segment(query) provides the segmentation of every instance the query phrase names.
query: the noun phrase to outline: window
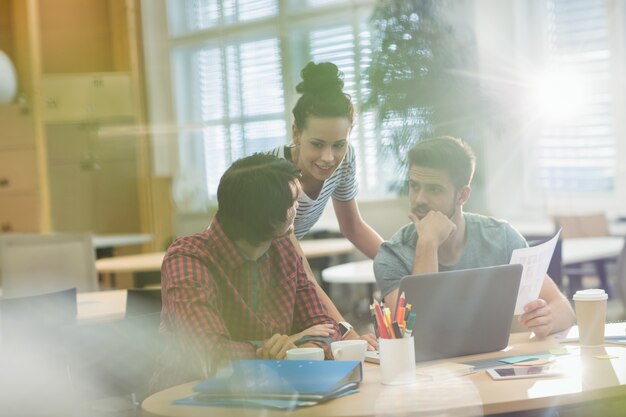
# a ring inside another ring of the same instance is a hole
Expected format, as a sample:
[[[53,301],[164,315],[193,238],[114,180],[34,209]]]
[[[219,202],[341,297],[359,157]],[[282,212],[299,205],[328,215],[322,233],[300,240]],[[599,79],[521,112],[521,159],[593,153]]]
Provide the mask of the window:
[[[262,152],[290,142],[292,117],[291,110],[297,99],[295,85],[300,79],[299,72],[308,61],[333,61],[344,72],[345,90],[357,105],[357,119],[351,137],[356,153],[361,196],[386,194],[387,188],[385,173],[390,172],[381,161],[373,114],[359,112],[358,105],[367,93],[367,86],[362,78],[364,70],[370,63],[370,48],[367,22],[373,1],[309,0],[305,2],[270,0],[170,0],[167,10],[170,50],[172,61],[174,98],[178,124],[200,126],[180,133],[178,138],[180,171],[202,172],[205,190],[209,199],[215,199],[218,182],[225,169],[236,159],[258,152]],[[199,187],[186,187],[195,192]]]
[[[613,33],[609,8],[611,1],[599,0],[545,0],[542,5],[541,12],[546,23],[543,41],[544,53],[543,70],[537,84],[535,107],[537,119],[540,123],[536,141],[531,155],[532,169],[536,176],[536,183],[553,200],[582,196],[601,195],[611,196],[617,194],[616,167],[618,160],[616,102],[623,99],[624,90],[615,87],[619,84],[614,70],[617,51],[612,40],[618,35]]]

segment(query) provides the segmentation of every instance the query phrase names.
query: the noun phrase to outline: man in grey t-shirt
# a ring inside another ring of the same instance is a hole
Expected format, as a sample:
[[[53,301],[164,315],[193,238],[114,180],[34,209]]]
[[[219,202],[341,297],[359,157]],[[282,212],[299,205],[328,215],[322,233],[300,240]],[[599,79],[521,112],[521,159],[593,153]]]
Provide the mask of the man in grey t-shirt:
[[[463,206],[469,198],[471,190],[470,185],[475,166],[475,157],[469,145],[459,139],[447,137],[419,141],[409,152],[409,197],[411,208],[409,216],[411,223],[403,227],[388,241],[383,243],[374,261],[374,272],[386,304],[392,307],[396,304],[400,279],[406,275],[508,264],[514,249],[528,246],[525,239],[507,222],[476,214],[463,212]],[[519,319],[520,323],[539,336],[545,336],[569,327],[574,323],[574,313],[569,303],[550,277],[546,275],[538,299],[528,303]]]

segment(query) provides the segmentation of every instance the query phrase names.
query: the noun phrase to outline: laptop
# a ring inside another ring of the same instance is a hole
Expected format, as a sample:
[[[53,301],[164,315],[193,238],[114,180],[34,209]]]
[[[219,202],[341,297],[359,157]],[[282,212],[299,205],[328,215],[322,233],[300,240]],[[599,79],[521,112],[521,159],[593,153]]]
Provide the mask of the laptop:
[[[402,278],[399,289],[399,294],[405,293],[406,303],[410,303],[417,314],[413,329],[416,362],[419,362],[502,350],[507,346],[522,273],[522,265],[509,265],[489,267],[406,276]],[[369,354],[369,361],[376,362],[375,354]]]

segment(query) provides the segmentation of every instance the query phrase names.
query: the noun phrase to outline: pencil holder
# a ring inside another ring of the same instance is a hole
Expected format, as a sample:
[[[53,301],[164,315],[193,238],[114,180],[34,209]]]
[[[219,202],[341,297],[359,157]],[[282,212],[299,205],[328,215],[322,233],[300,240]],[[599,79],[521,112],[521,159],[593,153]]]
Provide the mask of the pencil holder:
[[[379,344],[380,360],[381,382],[386,385],[397,385],[410,384],[416,381],[415,347],[413,337],[407,337],[409,338],[390,339],[379,338]]]

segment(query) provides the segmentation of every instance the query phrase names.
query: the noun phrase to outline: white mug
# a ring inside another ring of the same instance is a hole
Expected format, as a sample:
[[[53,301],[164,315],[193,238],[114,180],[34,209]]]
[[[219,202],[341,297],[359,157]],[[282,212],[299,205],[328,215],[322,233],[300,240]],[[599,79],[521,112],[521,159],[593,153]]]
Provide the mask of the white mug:
[[[345,340],[333,342],[331,344],[331,350],[333,354],[335,360],[348,360],[359,361],[363,362],[365,358],[365,354],[367,349],[367,341],[359,339],[357,340]]]
[[[304,347],[302,348],[295,348],[287,350],[286,355],[286,360],[324,360],[325,355],[323,349],[318,347]]]

